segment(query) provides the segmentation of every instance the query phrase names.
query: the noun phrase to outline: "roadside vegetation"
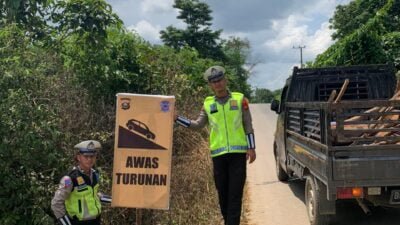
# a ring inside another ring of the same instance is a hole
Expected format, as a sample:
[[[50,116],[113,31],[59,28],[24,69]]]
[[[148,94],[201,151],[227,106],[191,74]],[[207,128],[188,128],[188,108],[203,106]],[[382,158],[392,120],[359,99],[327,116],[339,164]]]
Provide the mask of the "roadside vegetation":
[[[113,155],[115,113],[115,94],[119,92],[171,95],[176,96],[178,112],[191,117],[196,117],[204,97],[210,93],[201,75],[211,65],[223,65],[228,71],[231,88],[253,97],[253,102],[266,102],[279,95],[279,91],[256,89],[253,95],[247,80],[249,76],[247,56],[250,52],[249,41],[234,37],[225,40],[220,38],[221,30],[213,31],[211,27],[212,19],[208,5],[197,0],[176,0],[174,7],[180,10],[179,18],[188,25],[186,29],[177,29],[172,26],[161,32],[164,45],[152,45],[138,35],[127,30],[121,21],[104,0],[1,0],[0,5],[0,185],[0,224],[5,225],[44,225],[55,224],[50,207],[50,202],[60,178],[72,166],[72,146],[82,140],[97,139],[104,145],[97,162],[104,181],[102,189],[110,193]],[[346,6],[339,6],[332,20],[332,28],[337,29],[336,44],[320,55],[311,66],[393,62],[399,70],[400,57],[399,12],[399,1],[361,1],[357,0]],[[211,173],[209,155],[207,151],[207,130],[197,133],[175,127],[171,195],[171,207],[169,211],[144,210],[143,225],[170,224],[194,224],[198,225],[219,224],[221,220]],[[123,225],[135,223],[135,211],[130,209],[104,207],[103,224]],[[197,15],[198,20],[187,20],[192,15]],[[354,13],[360,13],[359,17],[353,17]],[[368,13],[361,13],[366,7]]]
[[[177,109],[184,115],[195,117],[199,111],[204,97],[210,93],[201,75],[210,65],[225,65],[234,89],[250,95],[251,90],[246,81],[250,73],[243,69],[250,46],[248,41],[233,37],[225,41],[219,37],[221,31],[212,31],[209,5],[196,1],[175,1],[175,7],[181,11],[180,19],[188,24],[187,30],[177,31],[187,35],[176,44],[176,37],[169,33],[170,28],[163,32],[164,45],[152,45],[133,32],[126,30],[121,21],[104,0],[73,0],[63,1],[41,0],[0,0],[0,177],[0,225],[55,224],[54,218],[50,208],[50,202],[61,176],[73,166],[73,145],[84,139],[97,139],[104,145],[97,163],[103,179],[102,189],[110,194],[113,153],[115,115],[115,93],[122,92],[149,94],[174,95],[177,99]],[[175,127],[174,138],[171,195],[171,206],[169,211],[143,210],[143,224],[218,224],[221,220],[211,173],[209,155],[206,141],[207,131],[196,133]],[[135,223],[135,209],[104,207],[103,224],[123,225]],[[209,38],[201,43],[192,43],[191,39],[200,40],[199,35]],[[189,23],[187,17],[197,15],[198,19]]]

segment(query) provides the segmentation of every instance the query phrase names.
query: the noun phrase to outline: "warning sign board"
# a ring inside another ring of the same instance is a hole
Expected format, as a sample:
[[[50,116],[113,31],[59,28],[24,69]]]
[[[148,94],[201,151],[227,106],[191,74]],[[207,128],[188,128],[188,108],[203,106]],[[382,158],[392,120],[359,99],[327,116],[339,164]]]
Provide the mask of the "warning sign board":
[[[175,99],[173,96],[146,95],[119,93],[117,99],[115,138],[113,173],[112,196],[112,206],[119,207],[143,208],[156,209],[169,209],[169,201],[171,170],[173,123]]]

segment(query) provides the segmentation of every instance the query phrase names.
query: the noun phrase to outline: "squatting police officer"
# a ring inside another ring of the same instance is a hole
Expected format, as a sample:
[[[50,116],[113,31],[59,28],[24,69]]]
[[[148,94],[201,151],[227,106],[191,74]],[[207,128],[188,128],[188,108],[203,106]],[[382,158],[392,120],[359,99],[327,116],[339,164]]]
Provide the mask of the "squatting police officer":
[[[208,121],[210,128],[210,136],[209,140],[211,157],[212,157],[214,178],[218,194],[220,208],[226,225],[239,225],[240,221],[243,191],[246,177],[246,159],[251,163],[256,159],[254,134],[248,101],[242,93],[234,92],[230,92],[227,88],[227,80],[225,76],[225,69],[220,66],[212,66],[205,71],[204,77],[213,91],[215,95],[211,96],[205,98],[202,109],[199,116],[196,120],[190,120],[180,116],[176,116],[176,122],[185,127],[196,129],[204,127]]]
[[[75,158],[77,165],[65,176],[61,180],[59,186],[51,203],[51,207],[59,223],[63,225],[76,225],[80,224],[85,225],[100,225],[101,202],[111,202],[111,198],[98,192],[100,178],[98,172],[93,169],[98,152],[101,148],[101,144],[97,141],[93,140],[86,140],[74,146],[75,150]]]

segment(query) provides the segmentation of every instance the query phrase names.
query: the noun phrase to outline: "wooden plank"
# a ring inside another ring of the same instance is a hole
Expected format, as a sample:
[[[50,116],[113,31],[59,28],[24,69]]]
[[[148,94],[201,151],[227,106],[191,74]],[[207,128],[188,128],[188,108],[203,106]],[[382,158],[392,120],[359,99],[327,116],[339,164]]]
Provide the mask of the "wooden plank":
[[[344,121],[344,125],[346,126],[347,125],[358,124],[356,125],[363,124],[389,124],[387,123],[393,124],[395,125],[400,124],[400,120],[391,120],[383,119],[381,120],[368,120],[352,121]]]
[[[336,90],[333,90],[330,95],[327,102],[331,103],[332,102],[334,101],[335,97],[337,94]]]
[[[397,100],[360,100],[342,101],[337,104],[332,104],[331,108],[335,109],[339,109],[339,108],[343,109],[348,108],[357,108],[364,109],[373,108],[377,107],[378,109],[382,107],[391,107],[389,106],[399,107],[400,105],[400,100],[395,99]],[[375,111],[377,110],[372,110]]]
[[[346,129],[342,131],[345,134],[350,134],[348,135],[354,134],[358,134],[360,132],[369,133],[386,132],[400,132],[400,128],[380,128],[382,129],[376,128],[378,129]]]
[[[338,95],[337,96],[334,102],[334,103],[338,103],[341,99],[345,92],[349,83],[349,79],[345,79],[345,80],[342,87],[341,88]]]
[[[346,137],[339,139],[339,142],[345,141],[343,142],[354,141],[360,141],[358,142],[365,141],[400,141],[400,136],[397,137],[393,136],[381,137],[370,136],[366,137]]]
[[[365,117],[371,116],[372,117],[386,116],[391,115],[400,115],[400,112],[396,111],[389,111],[387,112],[370,112],[372,113],[367,112],[363,112],[357,113],[358,112],[350,113],[346,113],[338,114],[337,117],[346,118],[355,116],[359,116],[365,119]],[[355,121],[351,119],[347,119],[346,122],[351,121]]]
[[[349,155],[349,151],[350,152],[354,154],[358,154],[365,155],[365,154],[370,155],[375,155],[379,156],[384,155],[389,155],[394,156],[392,155],[400,156],[400,149],[398,145],[394,144],[390,144],[386,145],[379,146],[373,145],[358,145],[338,146],[333,146],[331,147],[332,151],[337,152],[335,155]]]

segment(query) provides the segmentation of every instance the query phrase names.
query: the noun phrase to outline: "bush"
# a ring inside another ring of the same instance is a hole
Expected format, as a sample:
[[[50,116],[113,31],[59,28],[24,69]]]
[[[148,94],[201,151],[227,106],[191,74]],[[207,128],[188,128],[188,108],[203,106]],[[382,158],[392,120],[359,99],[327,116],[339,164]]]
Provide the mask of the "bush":
[[[0,31],[0,122],[0,135],[2,139],[0,145],[0,175],[1,179],[0,208],[0,224],[6,225],[23,224],[54,224],[50,212],[49,200],[53,192],[53,186],[57,171],[62,169],[64,162],[63,152],[59,151],[62,135],[59,125],[61,120],[57,115],[57,109],[52,107],[55,100],[55,90],[50,88],[56,80],[52,73],[57,70],[57,60],[50,54],[30,44],[29,40],[24,38],[24,33],[15,26],[12,25]]]

